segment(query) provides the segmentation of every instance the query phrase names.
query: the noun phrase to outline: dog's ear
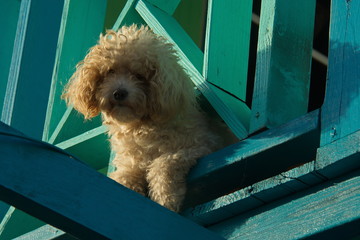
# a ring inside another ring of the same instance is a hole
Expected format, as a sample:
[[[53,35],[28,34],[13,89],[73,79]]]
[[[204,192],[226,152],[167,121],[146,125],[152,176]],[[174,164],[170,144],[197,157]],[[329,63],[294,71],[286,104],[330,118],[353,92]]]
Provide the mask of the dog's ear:
[[[76,110],[84,115],[85,119],[89,119],[98,115],[100,111],[99,109],[98,102],[95,95],[97,86],[99,81],[101,77],[98,69],[85,62],[77,64],[77,69],[70,79],[64,90],[62,98],[65,99],[68,105],[72,105]]]
[[[193,87],[191,81],[185,71],[179,64],[174,52],[170,46],[166,46],[170,48],[167,53],[163,54],[164,58],[157,59],[157,67],[150,81],[149,101],[148,108],[150,112],[150,118],[155,121],[161,122],[162,121],[166,121],[182,114],[194,107],[196,100]]]

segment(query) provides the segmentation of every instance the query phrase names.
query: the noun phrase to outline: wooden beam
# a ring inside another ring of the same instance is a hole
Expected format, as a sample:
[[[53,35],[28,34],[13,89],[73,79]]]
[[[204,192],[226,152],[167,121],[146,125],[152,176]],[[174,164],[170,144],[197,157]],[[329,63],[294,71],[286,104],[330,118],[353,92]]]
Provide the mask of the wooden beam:
[[[252,107],[252,115],[250,123],[250,132],[252,133],[265,127],[269,128],[274,127],[307,113],[308,105],[308,100],[311,66],[313,33],[315,13],[315,0],[295,0],[291,1],[283,0],[268,0],[261,3],[261,13],[257,51],[256,73]]]
[[[188,207],[211,200],[224,195],[228,193],[245,187],[278,174],[296,166],[314,160],[316,156],[316,151],[319,145],[319,111],[314,111],[276,128],[261,133],[209,155],[199,160],[198,164],[191,170],[188,177],[189,185],[187,203]]]
[[[264,206],[209,227],[212,230],[218,233],[227,239],[287,239],[301,239],[305,238],[318,239],[349,239],[359,236],[360,232],[360,172],[356,171],[339,179],[335,179],[288,197]]]
[[[162,207],[148,199],[120,185],[85,165],[61,150],[48,144],[26,138],[13,133],[0,124],[0,156],[0,199],[76,237],[84,239],[221,239],[221,238],[207,230]]]
[[[357,27],[360,20],[360,16],[358,13],[360,10],[360,1],[354,1],[332,0],[331,5],[330,36],[328,77],[325,100],[322,110],[321,123],[322,128],[321,133],[321,147],[329,144],[343,137],[360,130],[360,67],[360,56],[359,52],[360,46],[360,41],[359,34]]]

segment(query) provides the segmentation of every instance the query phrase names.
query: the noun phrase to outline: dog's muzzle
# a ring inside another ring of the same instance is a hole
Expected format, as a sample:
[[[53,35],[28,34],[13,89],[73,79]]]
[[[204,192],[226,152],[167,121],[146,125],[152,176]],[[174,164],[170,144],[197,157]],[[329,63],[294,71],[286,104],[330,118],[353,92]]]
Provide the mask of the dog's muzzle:
[[[125,89],[119,88],[121,89],[118,89],[113,92],[113,96],[114,100],[118,101],[122,101],[126,99],[128,95],[129,94],[127,90]]]

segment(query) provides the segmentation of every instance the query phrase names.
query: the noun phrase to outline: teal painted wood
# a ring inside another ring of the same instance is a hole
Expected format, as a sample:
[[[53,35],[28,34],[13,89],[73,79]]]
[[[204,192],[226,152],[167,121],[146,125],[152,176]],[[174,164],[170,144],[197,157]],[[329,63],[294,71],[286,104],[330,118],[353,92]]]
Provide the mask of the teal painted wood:
[[[329,58],[328,77],[325,100],[322,110],[322,114],[321,123],[322,127],[321,140],[321,147],[329,144],[343,137],[360,130],[360,68],[360,34],[358,30],[358,24],[360,21],[359,10],[360,12],[360,1],[355,1],[333,0],[331,8],[330,37]]]
[[[1,123],[0,128],[0,153],[2,157],[0,161],[0,196],[1,200],[11,204],[79,238],[86,239],[221,239],[220,237],[147,199],[140,195],[120,185],[90,168],[61,150],[48,144],[19,136],[9,131]]]
[[[21,2],[20,12],[11,64],[1,120],[21,130],[29,135],[37,138],[41,138],[44,126],[46,106],[49,93],[52,71],[55,59],[55,53],[59,31],[62,10],[63,8],[63,1],[57,1],[50,5],[46,4],[46,1],[34,1],[26,0]],[[46,32],[46,37],[43,36]]]
[[[42,240],[55,239],[65,235],[65,233],[64,232],[49,225],[44,225],[46,226],[41,227],[26,234],[20,236],[14,239],[15,240]],[[65,238],[68,239],[72,239],[70,236],[69,238]]]
[[[137,5],[138,0],[128,0],[125,5],[123,9],[119,15],[112,29],[116,31],[118,29],[122,26],[125,25],[131,25],[135,23],[137,24],[141,24],[145,23],[141,16],[139,14],[135,9],[136,3]]]
[[[148,2],[164,11],[165,12],[171,15],[173,15],[173,14],[181,1],[182,0],[148,0]]]
[[[1,27],[2,31],[2,36],[0,39],[0,46],[2,46],[0,49],[0,70],[1,68],[0,75],[0,109],[3,109],[4,98],[10,67],[16,30],[16,26],[18,21],[20,6],[20,1],[0,1],[0,9],[4,10],[0,16]]]
[[[252,10],[252,0],[239,1],[235,0],[228,1],[216,0],[210,0],[208,3],[208,8],[204,57],[204,76],[206,80],[234,95],[245,102],[246,98],[247,75],[248,67],[248,62],[250,39],[250,33]]]
[[[240,139],[246,138],[248,134],[245,126],[214,92],[204,78],[200,73],[202,71],[203,63],[203,55],[200,50],[177,22],[169,15],[155,7],[145,1],[139,1],[136,7],[136,9],[150,27],[157,33],[165,37],[174,44],[174,46],[177,51],[180,58],[180,63],[184,66],[195,85],[207,99],[218,113],[231,129],[236,136]]]
[[[310,76],[311,61],[315,6],[315,0],[297,0],[293,1],[281,0],[262,1],[258,44],[255,82],[252,107],[252,114],[250,127],[250,131],[254,132],[265,127],[273,127],[295,118],[307,112]]]
[[[295,166],[315,159],[316,155],[316,151],[319,146],[319,111],[314,111],[276,128],[266,131],[209,155],[199,160],[197,165],[190,171],[188,179],[189,184],[186,202],[187,207],[206,202],[238,189],[248,186],[257,182],[276,175],[289,169]]]
[[[323,184],[283,199],[209,227],[209,229],[214,231],[220,234],[227,239],[300,239],[304,238],[321,239],[350,239],[360,234],[360,174],[358,171],[339,179],[332,180]]]
[[[313,161],[262,181],[250,185],[240,190],[230,193],[208,202],[186,210],[182,215],[200,224],[207,226],[218,223],[224,220],[244,213],[248,211],[259,207],[265,204],[308,188],[315,185],[326,181],[326,178],[315,172],[315,162]]]
[[[83,118],[73,114],[65,120],[74,127],[68,128],[59,128],[63,123],[63,117],[67,109],[65,103],[60,97],[63,91],[63,88],[75,70],[76,64],[84,58],[89,48],[97,42],[99,35],[103,30],[104,21],[106,9],[107,1],[90,0],[65,0],[64,7],[57,46],[55,66],[53,68],[50,93],[48,101],[47,111],[44,131],[42,139],[48,141],[51,137],[52,143],[63,141],[74,136],[94,127],[94,122],[87,122],[85,125]],[[95,124],[95,127],[100,126]]]

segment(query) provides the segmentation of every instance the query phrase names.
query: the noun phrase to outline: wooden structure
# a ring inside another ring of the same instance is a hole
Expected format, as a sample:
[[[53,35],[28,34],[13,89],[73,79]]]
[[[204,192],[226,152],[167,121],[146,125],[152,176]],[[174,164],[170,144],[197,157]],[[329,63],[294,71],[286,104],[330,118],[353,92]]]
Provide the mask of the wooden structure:
[[[328,239],[340,236],[343,240],[360,236],[360,35],[358,24],[360,20],[360,1],[351,0],[331,0],[329,55],[325,101],[321,108],[308,113],[312,44],[315,13],[315,0],[262,0],[257,47],[255,79],[251,107],[246,100],[249,94],[248,62],[253,0],[222,0],[194,1],[166,0],[128,0],[124,6],[114,0],[60,0],[48,5],[46,0],[23,0],[19,1],[1,1],[0,6],[6,13],[0,16],[1,22],[6,22],[5,33],[0,40],[2,48],[0,52],[0,106],[1,112],[0,139],[0,239],[51,239],[55,238],[106,239],[294,239],[305,238]],[[114,29],[130,23],[148,24],[156,33],[166,36],[176,47],[181,60],[210,111],[214,110],[241,141],[201,159],[188,176],[189,189],[184,212],[180,216],[121,186],[106,177],[111,156],[103,127],[99,118],[86,122],[71,108],[67,108],[60,98],[63,86],[74,70],[75,65],[96,41],[100,32],[112,25]],[[199,32],[203,31],[201,20],[205,13],[200,9],[206,9],[207,17],[203,52],[199,46]],[[183,28],[196,22],[195,32]],[[187,19],[191,8],[200,10]]]

